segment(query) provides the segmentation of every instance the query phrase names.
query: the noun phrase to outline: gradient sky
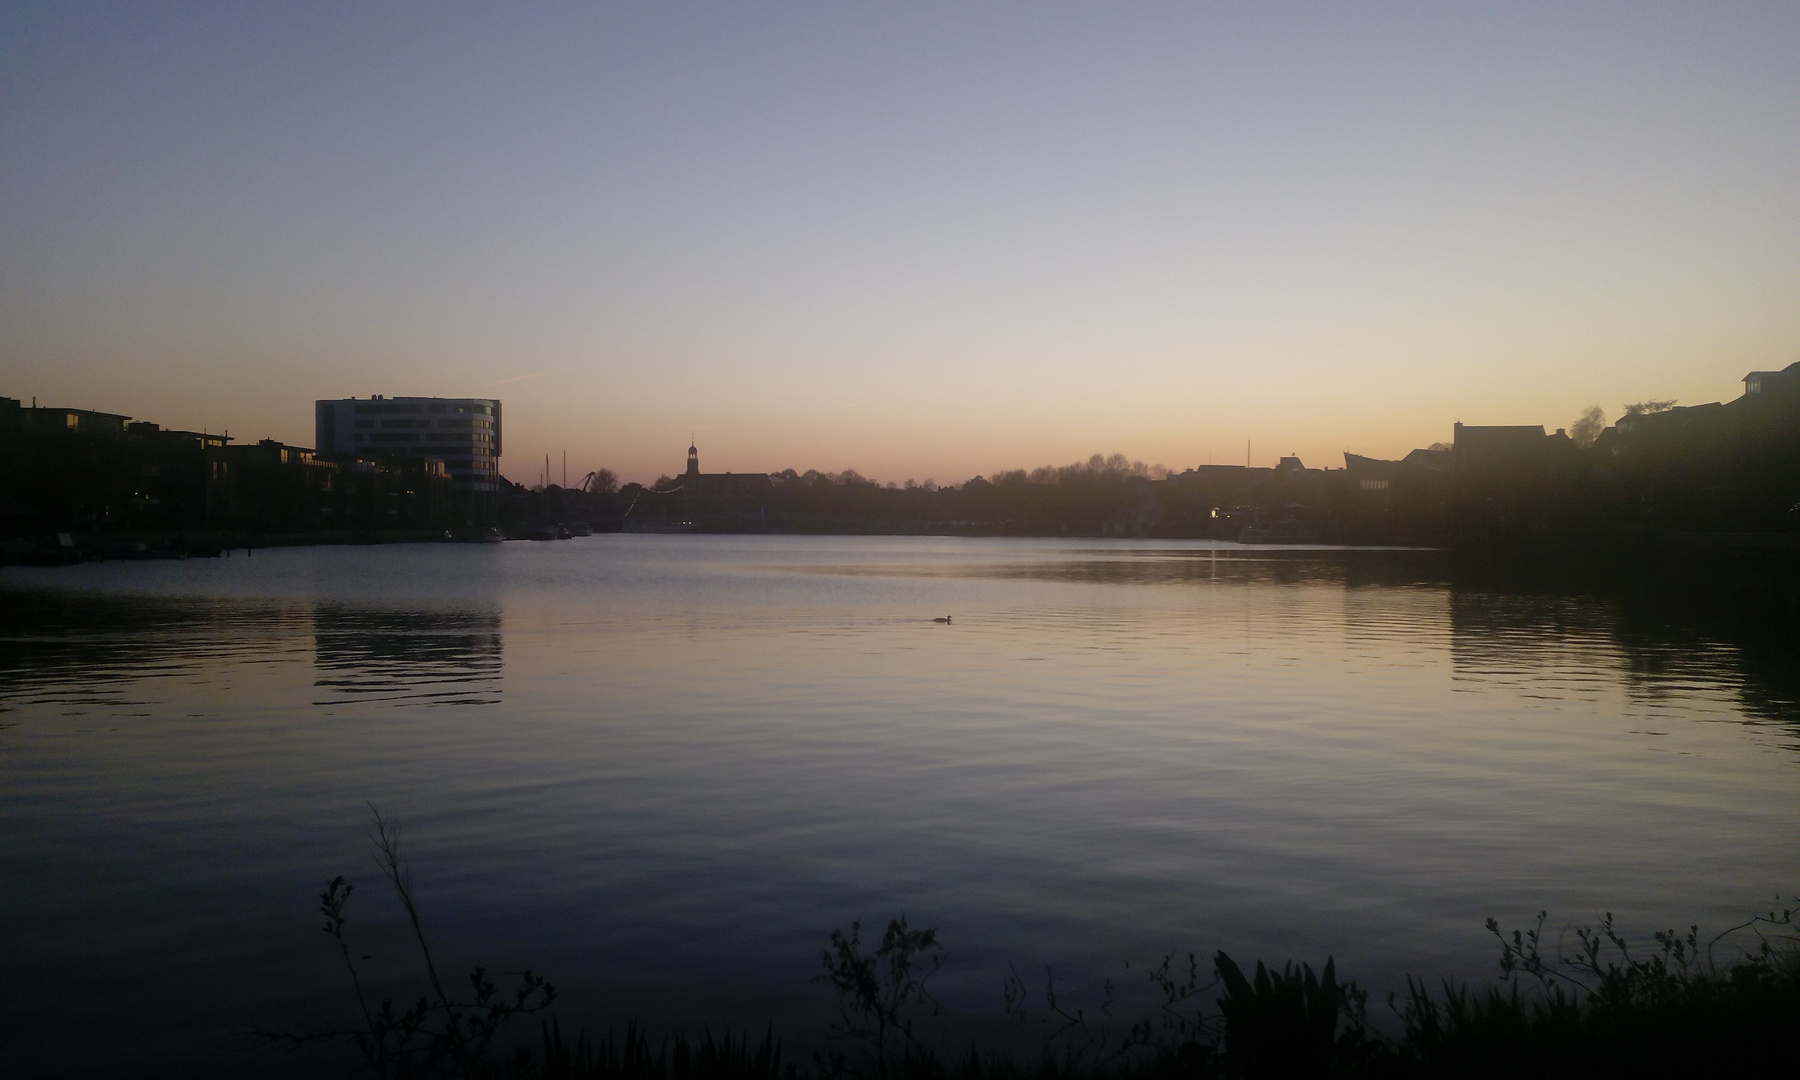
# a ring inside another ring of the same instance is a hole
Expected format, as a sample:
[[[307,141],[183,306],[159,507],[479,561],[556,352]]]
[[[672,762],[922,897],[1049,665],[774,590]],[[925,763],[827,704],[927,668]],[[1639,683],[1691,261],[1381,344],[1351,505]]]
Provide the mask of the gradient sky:
[[[1341,465],[1344,450],[1387,457],[1449,437],[1451,422],[1567,425],[1583,407],[1658,397],[1693,403],[1736,397],[1744,372],[1800,361],[1800,4],[621,4],[612,6],[18,3],[0,9],[0,394],[311,445],[312,399],[377,393],[500,397],[506,405],[506,475],[535,482],[545,452],[642,480],[679,469],[691,434],[708,470],[855,469],[880,479],[944,481],[1114,451],[1177,468],[1297,452],[1311,465]]]

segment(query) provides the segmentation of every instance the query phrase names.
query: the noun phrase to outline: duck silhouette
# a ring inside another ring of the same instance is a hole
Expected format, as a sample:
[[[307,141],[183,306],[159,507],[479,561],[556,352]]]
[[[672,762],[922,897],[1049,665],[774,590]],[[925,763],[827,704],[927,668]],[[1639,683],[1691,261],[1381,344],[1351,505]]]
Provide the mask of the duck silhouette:
[[[938,623],[949,624],[953,621],[951,616],[946,616],[942,617],[937,617],[933,619],[933,622]]]

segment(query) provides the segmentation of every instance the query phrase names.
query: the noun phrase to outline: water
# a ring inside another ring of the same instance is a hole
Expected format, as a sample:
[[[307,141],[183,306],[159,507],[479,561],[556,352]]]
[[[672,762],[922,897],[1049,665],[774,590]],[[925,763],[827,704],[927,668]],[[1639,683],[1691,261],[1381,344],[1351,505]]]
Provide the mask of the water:
[[[416,966],[366,853],[369,805],[400,823],[433,943],[448,966],[536,967],[563,987],[562,1014],[603,1024],[640,1016],[659,1029],[774,1021],[796,1046],[818,1038],[827,992],[812,980],[829,930],[903,911],[947,943],[937,994],[968,1025],[999,1014],[1001,979],[1053,967],[1065,991],[1091,1004],[1105,978],[1137,994],[1145,965],[1176,949],[1323,960],[1384,989],[1411,972],[1489,977],[1495,966],[1484,918],[1518,926],[1546,907],[1557,925],[1612,910],[1634,927],[1731,924],[1800,883],[1793,812],[1800,789],[1800,670],[1792,640],[1723,614],[1615,596],[1460,585],[1437,553],[1257,549],[1199,543],[850,538],[596,536],[561,543],[270,550],[235,559],[0,571],[0,941],[9,969],[0,1014],[26,1073],[114,1073],[126,1062],[183,1060],[200,1072],[243,1069],[244,1029],[349,1017],[347,982],[312,909],[320,886],[338,872],[358,882],[350,929],[380,988],[398,990]],[[260,1072],[299,1067],[280,1055],[254,1059]]]

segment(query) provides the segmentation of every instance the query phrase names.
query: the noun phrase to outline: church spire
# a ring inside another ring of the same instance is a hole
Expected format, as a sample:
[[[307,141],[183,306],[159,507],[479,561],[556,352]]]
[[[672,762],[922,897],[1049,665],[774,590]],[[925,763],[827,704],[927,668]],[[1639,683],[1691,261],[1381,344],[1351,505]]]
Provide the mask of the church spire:
[[[691,438],[690,446],[688,450],[687,466],[686,473],[690,477],[699,475],[697,449]]]

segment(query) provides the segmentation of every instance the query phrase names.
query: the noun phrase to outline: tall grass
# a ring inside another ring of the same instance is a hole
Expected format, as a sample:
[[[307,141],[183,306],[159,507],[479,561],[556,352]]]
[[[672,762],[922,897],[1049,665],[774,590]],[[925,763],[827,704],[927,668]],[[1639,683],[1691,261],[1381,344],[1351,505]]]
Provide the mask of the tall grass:
[[[693,1039],[678,1034],[654,1040],[633,1022],[617,1035],[568,1034],[552,1014],[555,986],[526,970],[506,992],[480,967],[465,975],[465,990],[448,990],[427,939],[395,828],[377,814],[371,837],[377,866],[402,907],[420,955],[422,992],[409,1004],[369,1000],[346,931],[351,884],[338,876],[321,892],[319,912],[347,971],[357,1019],[346,1026],[258,1033],[266,1043],[348,1045],[375,1077],[540,1080],[1161,1080],[1282,1077],[1563,1077],[1749,1074],[1771,1063],[1788,1068],[1800,1022],[1800,945],[1793,907],[1772,909],[1703,941],[1698,927],[1658,932],[1642,951],[1625,938],[1609,912],[1597,926],[1573,927],[1574,949],[1546,951],[1543,912],[1532,927],[1507,933],[1491,918],[1486,926],[1499,947],[1499,979],[1486,985],[1409,978],[1406,991],[1387,998],[1396,1022],[1385,1035],[1368,1021],[1368,992],[1339,977],[1335,963],[1243,966],[1222,951],[1204,966],[1196,954],[1166,957],[1148,976],[1163,1000],[1151,1014],[1125,1021],[1114,1014],[1110,985],[1096,1016],[1066,1005],[1048,975],[1039,995],[1047,1024],[1037,1053],[954,1051],[932,1035],[942,1011],[927,986],[944,961],[935,929],[914,929],[903,915],[889,921],[880,937],[865,945],[859,923],[830,935],[818,978],[837,995],[833,1050],[787,1062],[772,1028],[757,1039],[727,1030]],[[1002,993],[1005,1009],[1021,1018],[1029,991],[1015,973]]]

